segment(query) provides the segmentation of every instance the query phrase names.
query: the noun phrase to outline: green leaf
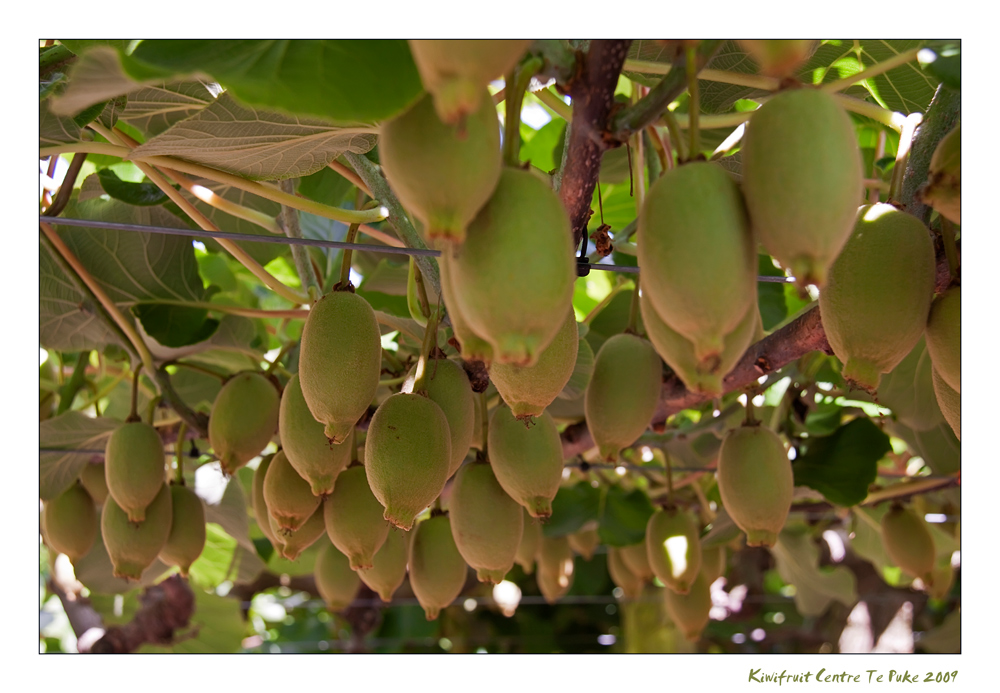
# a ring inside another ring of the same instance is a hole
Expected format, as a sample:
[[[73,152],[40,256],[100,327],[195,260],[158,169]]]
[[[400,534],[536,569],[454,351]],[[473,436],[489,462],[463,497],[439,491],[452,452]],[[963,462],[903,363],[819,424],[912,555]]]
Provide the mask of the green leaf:
[[[221,83],[246,104],[321,118],[338,123],[375,123],[400,113],[424,91],[406,40],[145,40],[123,62],[126,71],[136,79],[148,79],[153,75],[207,74]]]
[[[218,329],[219,321],[215,319],[208,319],[208,310],[165,304],[145,303],[132,307],[132,313],[140,321],[145,332],[164,346],[177,348],[207,340]]]
[[[878,506],[870,507],[857,506],[851,509],[854,516],[850,538],[850,549],[856,554],[870,563],[881,576],[884,569],[895,565],[885,550],[881,532],[881,517],[888,511],[890,504],[885,503]]]
[[[647,495],[640,488],[627,492],[619,486],[613,486],[608,489],[599,523],[598,532],[601,543],[611,546],[627,546],[643,541],[646,533],[646,527],[655,510]]]
[[[855,505],[865,499],[870,484],[874,482],[877,474],[877,462],[892,449],[887,435],[867,418],[858,418],[841,427],[830,436],[811,439],[807,452],[793,463],[795,485],[807,486],[822,493],[831,503],[847,507]]]
[[[961,609],[959,608],[946,615],[940,626],[924,632],[915,644],[919,650],[931,653],[959,654],[961,650]]]
[[[529,162],[535,167],[547,173],[559,167],[566,129],[566,122],[560,119],[553,119],[535,132],[531,139],[524,143],[521,147],[519,155],[522,162]]]
[[[936,427],[943,422],[943,416],[938,405],[932,382],[932,366],[923,336],[920,340],[898,366],[889,373],[883,374],[878,387],[879,404],[892,410],[897,420],[911,429],[925,431]]]
[[[961,465],[961,444],[946,421],[926,431],[919,431],[911,429],[900,422],[890,422],[887,425],[894,435],[905,441],[912,452],[922,458],[935,474],[943,475],[957,472]]]
[[[597,521],[598,517],[600,500],[600,491],[586,482],[580,482],[573,486],[560,488],[553,501],[551,518],[543,527],[543,535],[547,537],[555,537],[564,536],[578,531],[587,523]]]
[[[39,495],[42,500],[51,500],[72,486],[94,454],[77,452],[73,450],[103,450],[112,432],[121,425],[121,421],[106,417],[93,418],[77,411],[69,411],[39,423],[39,444],[41,448],[59,449],[59,452],[41,452],[39,458]]]
[[[98,178],[104,191],[111,197],[131,205],[142,206],[160,205],[170,199],[159,187],[152,183],[136,183],[122,180],[113,169],[106,168],[100,170],[95,174]]]
[[[241,546],[253,552],[255,547],[249,535],[249,519],[246,495],[239,481],[231,478],[228,482],[221,498],[217,504],[205,503],[206,522],[217,524]]]
[[[236,541],[225,532],[220,526],[213,522],[206,522],[206,541],[202,554],[190,565],[190,579],[193,584],[206,589],[214,589],[228,578],[237,546]]]
[[[784,284],[775,282],[757,282],[758,303],[763,327],[765,331],[769,331],[785,320],[788,314],[788,309],[785,297],[785,289]],[[775,266],[770,256],[761,253],[758,257],[758,275],[782,277],[785,273]]]
[[[82,129],[95,120],[105,109],[111,102],[98,103],[91,106],[76,114],[73,118],[75,124]]]
[[[579,341],[577,357],[572,374],[563,389],[557,396],[562,399],[573,400],[583,397],[593,373],[595,356],[588,342],[583,337]]]
[[[76,142],[80,141],[82,132],[81,127],[70,117],[64,114],[58,114],[53,111],[52,106],[55,102],[55,98],[41,101],[39,105],[39,146],[44,147],[52,145]]]
[[[961,54],[959,45],[951,47],[945,47],[937,51],[932,51],[935,55],[935,59],[925,65],[924,69],[931,75],[949,88],[961,91]]]
[[[76,55],[80,56],[86,52],[97,46],[107,46],[124,52],[132,41],[128,39],[63,39],[59,41]]]
[[[336,206],[341,206],[348,192],[354,188],[353,184],[347,179],[327,166],[324,166],[314,173],[301,178],[298,185],[297,192],[307,198],[325,204]],[[323,219],[327,222],[337,224],[341,223]]]
[[[831,569],[821,569],[818,565],[819,551],[803,523],[789,523],[780,533],[777,543],[770,550],[776,562],[777,571],[785,582],[795,586],[794,600],[799,613],[807,617],[815,617],[823,614],[834,599],[850,609],[858,600],[855,575],[847,568],[841,565]]]

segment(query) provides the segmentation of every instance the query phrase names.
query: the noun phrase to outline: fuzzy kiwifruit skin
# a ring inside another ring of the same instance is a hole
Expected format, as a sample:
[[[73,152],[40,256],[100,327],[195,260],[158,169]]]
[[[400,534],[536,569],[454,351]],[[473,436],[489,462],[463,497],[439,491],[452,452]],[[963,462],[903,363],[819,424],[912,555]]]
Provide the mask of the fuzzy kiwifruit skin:
[[[351,604],[358,591],[361,581],[357,573],[351,569],[348,558],[328,541],[324,541],[317,556],[314,568],[314,576],[317,589],[330,611],[341,611]]]
[[[944,417],[960,441],[961,421],[961,394],[952,389],[932,365],[932,382],[937,402]]]
[[[957,286],[949,289],[935,299],[932,304],[926,328],[926,344],[934,368],[953,391],[961,393],[961,289]]]
[[[263,495],[268,511],[282,530],[289,532],[299,529],[319,506],[322,499],[312,494],[309,483],[298,474],[288,461],[282,449],[272,458],[263,481]]]
[[[408,556],[410,584],[428,620],[435,620],[442,609],[448,606],[457,598],[465,584],[468,568],[454,541],[449,515],[434,515],[419,523],[412,532]]]
[[[688,513],[675,508],[658,510],[650,518],[647,524],[646,535],[647,555],[651,569],[667,588],[681,594],[687,594],[702,565],[701,545],[698,526]],[[669,541],[676,541],[684,547],[682,556],[672,553],[668,545]]]
[[[291,561],[295,561],[299,555],[326,534],[323,505],[321,504],[299,529],[289,532],[280,527],[271,515],[267,516],[272,533],[276,538],[276,548],[281,556]]]
[[[407,570],[408,549],[410,538],[407,532],[394,528],[388,534],[385,541],[373,557],[372,567],[368,569],[358,569],[358,575],[365,584],[378,593],[383,602],[391,602],[393,593],[399,588],[405,578]]]
[[[632,334],[619,334],[610,338],[602,344],[595,359],[594,371],[586,391],[584,404],[587,426],[604,460],[615,461],[621,449],[633,443],[648,427],[660,395],[662,380],[662,364],[659,356],[650,342]]]
[[[468,114],[461,129],[442,123],[435,110],[432,95],[426,94],[405,112],[381,125],[379,133],[379,158],[386,177],[405,208],[419,218],[429,239],[440,238],[453,243],[461,243],[465,240],[466,228],[494,191],[502,169],[500,142],[500,126],[496,111],[486,89],[482,88],[484,98],[477,110]]]
[[[435,402],[421,394],[396,393],[383,401],[371,419],[365,444],[365,458],[364,465],[371,490],[383,507],[385,519],[397,527],[408,531],[413,525],[415,518],[439,496],[448,477],[451,459],[451,435],[446,416]]]
[[[126,513],[111,496],[107,499],[103,507],[101,521],[101,531],[106,548],[113,565],[113,576],[138,581],[144,570],[152,564],[167,541],[172,527],[172,502],[169,487],[161,480],[161,487],[155,498],[146,509],[145,519],[139,523],[131,522]]]
[[[808,284],[824,285],[830,267],[847,241],[853,227],[855,214],[863,193],[862,158],[851,119],[832,95],[810,88],[783,91],[765,103],[751,118],[743,145],[743,190],[754,229],[765,249],[786,268],[791,270],[800,286]]]
[[[592,558],[596,549],[600,544],[600,539],[596,529],[586,529],[567,535],[568,540],[573,551],[579,555],[586,561],[590,561]]]
[[[467,564],[476,570],[479,581],[499,584],[512,567],[523,532],[523,515],[520,505],[506,493],[498,481],[490,464],[478,462],[463,466],[455,476],[450,495],[449,513],[456,546]]]
[[[911,510],[897,505],[883,515],[881,522],[883,545],[894,563],[908,573],[923,580],[927,584],[932,584],[936,552],[933,538],[924,521]]]
[[[684,383],[688,390],[719,397],[723,392],[723,379],[735,366],[751,344],[761,321],[759,309],[755,301],[733,331],[724,337],[724,347],[721,353],[702,362],[695,359],[693,343],[669,327],[656,312],[644,291],[640,293],[640,308],[647,335],[659,355]]]
[[[465,360],[478,360],[489,366],[493,360],[493,351],[488,341],[477,334],[462,316],[460,307],[452,285],[449,252],[443,252],[439,260],[441,294],[447,309],[448,318],[451,323],[455,337],[459,343],[461,356]]]
[[[520,565],[525,574],[532,574],[542,538],[542,527],[540,522],[532,518],[528,513],[527,509],[522,507],[523,523],[523,533],[515,557],[515,562]]]
[[[720,447],[717,474],[718,488],[725,508],[736,525],[747,534],[747,545],[752,546],[773,546],[790,510],[794,487],[793,474],[784,445],[778,435],[763,425],[740,427],[729,432]]]
[[[756,297],[757,252],[756,245],[739,188],[730,175],[716,163],[695,162],[667,171],[651,186],[639,215],[637,236],[639,265],[642,269],[642,292],[646,293],[657,314],[675,331],[690,340],[699,361],[721,353],[724,337],[735,329]]]
[[[236,375],[226,382],[216,397],[209,422],[209,441],[227,475],[231,475],[260,453],[270,441],[278,427],[279,397],[277,389],[269,380],[259,373],[245,372]]]
[[[47,544],[56,551],[65,555],[74,561],[86,555],[93,546],[98,532],[98,518],[93,499],[81,484],[75,482],[70,488],[44,504],[41,520],[43,533]]]
[[[112,433],[107,443],[105,454],[105,474],[109,494],[120,508],[126,511],[131,522],[141,522],[145,516],[145,509],[157,495],[164,482],[165,474],[163,444],[154,427],[141,421],[124,423]]]
[[[653,570],[649,563],[648,551],[645,539],[642,542],[628,546],[620,547],[619,551],[624,564],[631,572],[634,576],[643,581],[651,581],[654,576]]]
[[[191,565],[203,552],[206,540],[206,526],[204,506],[200,498],[190,489],[182,485],[170,484],[172,507],[172,516],[171,529],[166,543],[159,553],[160,560],[166,564],[180,567],[181,576],[187,576]]]
[[[709,620],[709,613],[712,607],[710,584],[703,573],[699,573],[692,583],[689,592],[681,594],[669,589],[664,590],[664,597],[666,609],[670,617],[680,630],[686,639],[690,641],[697,641]]]
[[[528,171],[505,168],[494,194],[468,227],[466,242],[448,258],[451,288],[465,322],[491,345],[495,362],[533,366],[542,351],[551,343],[570,310],[575,277],[571,231],[566,211],[559,198],[547,184]]]
[[[556,537],[543,537],[539,549],[537,560],[538,568],[536,576],[537,584],[547,603],[552,604],[567,593],[572,586],[574,577],[574,559],[572,549],[566,536]]]
[[[251,502],[256,522],[261,531],[274,547],[278,548],[281,543],[271,528],[272,519],[267,508],[263,492],[263,486],[267,470],[274,455],[268,455],[261,459],[254,473],[251,491]]]
[[[480,108],[484,98],[489,105],[488,93],[485,88],[489,82],[507,73],[530,46],[533,40],[409,40],[410,49],[425,89],[433,95],[435,108],[442,122],[449,124],[458,124],[471,113]]]
[[[109,494],[106,478],[105,464],[102,462],[97,464],[89,463],[85,465],[79,478],[84,487],[90,495],[94,503],[99,506],[104,503]]]
[[[301,336],[298,374],[303,396],[315,419],[324,424],[324,434],[336,444],[347,441],[350,432],[375,398],[381,367],[381,349],[380,332],[374,311],[366,299],[348,291],[336,291],[327,294],[313,305],[305,322]]]
[[[530,418],[540,416],[548,405],[560,394],[574,372],[580,340],[574,310],[569,310],[561,328],[548,346],[541,352],[535,365],[527,368],[509,364],[496,363],[490,368],[489,377],[503,399],[517,418]]]
[[[642,578],[636,576],[626,564],[623,557],[621,548],[612,546],[608,551],[608,570],[614,584],[622,589],[625,597],[632,599],[638,598],[641,594],[644,582]]]
[[[350,438],[340,445],[331,442],[324,433],[324,425],[315,420],[302,393],[298,373],[287,382],[281,397],[279,413],[279,433],[283,450],[289,462],[299,475],[309,483],[313,494],[319,496],[329,495],[333,490],[337,477],[351,461],[353,443]]]
[[[349,558],[352,570],[369,569],[373,566],[373,559],[386,540],[390,526],[383,516],[383,508],[370,489],[364,467],[359,465],[347,469],[341,473],[333,493],[324,501],[324,517],[327,534],[334,545]]]
[[[932,207],[946,218],[956,224],[961,224],[961,133],[959,124],[940,141],[934,152],[930,163],[928,184],[920,193],[921,200]]]
[[[886,203],[862,206],[857,213],[857,222],[845,246],[831,267],[827,281],[820,294],[819,305],[822,322],[829,342],[836,356],[844,363],[843,376],[850,383],[871,392],[876,390],[882,373],[888,373],[902,361],[920,339],[928,320],[935,284],[935,259],[932,241],[927,229],[917,218]]]
[[[440,407],[448,422],[451,444],[451,455],[448,473],[449,478],[458,470],[468,453],[473,439],[475,419],[475,398],[468,376],[460,364],[447,359],[431,359],[426,363],[427,373],[424,385],[427,396]],[[412,392],[415,376],[415,368],[402,388],[402,392]]]
[[[818,42],[814,40],[771,39],[753,40],[741,39],[738,43],[753,59],[760,67],[761,74],[779,78],[791,76],[814,52]]]
[[[488,454],[497,480],[507,495],[526,508],[533,518],[546,518],[552,515],[551,504],[562,480],[563,464],[562,443],[556,426],[550,415],[544,412],[530,424],[517,420],[507,406],[497,406],[490,418],[488,436]]]

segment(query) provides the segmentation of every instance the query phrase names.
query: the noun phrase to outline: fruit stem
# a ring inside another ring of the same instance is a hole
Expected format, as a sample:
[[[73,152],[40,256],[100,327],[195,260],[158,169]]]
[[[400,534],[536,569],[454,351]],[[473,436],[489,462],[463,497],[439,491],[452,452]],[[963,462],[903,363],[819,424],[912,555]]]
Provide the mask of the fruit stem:
[[[155,412],[156,408],[162,400],[162,394],[158,394],[151,399],[147,407],[147,420],[150,425],[154,425]]]
[[[382,350],[382,357],[387,361],[388,361],[393,371],[397,373],[403,371],[403,365],[393,353],[383,347]]]
[[[312,304],[322,298],[322,290],[310,259],[308,248],[300,245],[292,244],[291,249],[292,256],[299,277],[301,286],[305,289]],[[299,220],[298,210],[286,205],[282,205],[281,210],[282,225],[285,235],[290,238],[303,238]],[[290,196],[294,196],[295,190],[295,182],[292,178],[280,181],[281,190]]]
[[[650,185],[656,181],[660,176],[666,167],[665,162],[666,155],[663,147],[663,143],[655,132],[655,128],[649,126],[642,133],[644,147],[653,151],[656,156],[650,156],[648,162],[647,167]]]
[[[759,423],[754,414],[754,406],[752,401],[751,392],[745,392],[746,399],[745,412],[746,414],[744,426],[753,426]]]
[[[339,282],[333,289],[343,291],[350,290],[350,274],[353,251],[352,248],[343,248],[341,272]],[[350,243],[354,243],[360,224],[350,224],[345,238],[345,242]]]
[[[488,404],[485,391],[480,393],[479,392],[480,406],[482,413],[482,417],[481,421],[482,427],[482,443],[483,451],[486,451],[488,444]]]
[[[689,158],[694,159],[700,151],[699,122],[699,99],[697,54],[695,47],[687,47],[686,52],[686,68],[688,84],[689,100],[688,110],[689,114]]]
[[[187,424],[182,421],[179,425],[177,436],[174,446],[176,464],[175,475],[175,480],[176,484],[184,486],[183,467],[183,446],[187,431]]]
[[[503,154],[503,159],[505,164],[512,167],[519,167],[520,127],[520,114],[525,93],[532,77],[542,65],[540,58],[533,57],[514,67],[505,77],[505,112]]]
[[[703,524],[710,524],[716,520],[716,513],[712,510],[706,495],[700,484],[695,482],[690,485],[698,500],[701,513],[701,517]]]
[[[950,272],[951,282],[954,282],[957,278],[959,263],[959,259],[955,236],[955,232],[953,224],[943,216],[940,216],[941,224],[941,232],[943,244]]]
[[[666,497],[667,501],[671,501],[673,497],[674,491],[672,475],[671,455],[667,454],[665,456],[665,463],[667,487],[667,493]]]
[[[414,275],[414,282],[416,286],[420,307],[424,316],[430,316],[431,310],[427,293],[422,274],[412,255],[410,258],[410,267]]]
[[[136,368],[133,374],[133,379],[131,395],[130,412],[125,422],[134,422],[140,420],[137,414],[137,403],[139,384],[139,379],[142,368],[142,364],[139,364]]]
[[[680,163],[686,160],[686,153],[684,143],[677,120],[672,111],[666,110],[663,114],[663,120],[667,127],[669,137],[667,142],[672,142],[677,152],[677,162]],[[666,147],[670,145],[665,143]]]
[[[634,288],[631,296],[629,314],[628,324],[625,332],[631,334],[637,334],[637,327],[639,311],[639,278],[637,274],[634,280]]]
[[[915,130],[922,120],[922,113],[912,113],[906,117],[901,131],[895,164],[893,170],[888,196],[890,202],[898,199],[907,162]]]
[[[420,355],[417,365],[412,393],[426,392],[426,383],[428,371],[428,361],[431,355],[437,347],[437,335],[441,309],[437,307],[429,318],[426,328]]]

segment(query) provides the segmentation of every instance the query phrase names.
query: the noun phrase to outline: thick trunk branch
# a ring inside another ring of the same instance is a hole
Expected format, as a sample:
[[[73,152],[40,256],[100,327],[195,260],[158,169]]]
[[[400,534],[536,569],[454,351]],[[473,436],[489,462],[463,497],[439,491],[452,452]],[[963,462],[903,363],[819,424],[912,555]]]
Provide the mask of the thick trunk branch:
[[[131,622],[123,626],[115,626],[108,629],[104,636],[93,645],[90,651],[94,653],[123,653],[134,652],[146,643],[168,645],[174,642],[175,632],[188,626],[195,609],[194,594],[186,581],[177,574],[154,586],[146,588],[139,598],[141,607]]]

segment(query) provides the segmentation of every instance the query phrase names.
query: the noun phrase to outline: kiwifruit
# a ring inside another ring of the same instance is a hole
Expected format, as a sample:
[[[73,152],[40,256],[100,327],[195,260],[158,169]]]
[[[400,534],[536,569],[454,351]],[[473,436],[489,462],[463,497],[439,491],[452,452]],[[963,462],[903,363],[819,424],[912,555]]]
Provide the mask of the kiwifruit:
[[[318,539],[326,534],[323,505],[318,507],[299,529],[289,532],[279,526],[272,516],[268,515],[272,534],[276,537],[277,543],[276,547],[280,555],[290,561],[295,561],[301,553],[314,544]]]
[[[780,39],[752,40],[740,39],[739,44],[759,66],[762,74],[778,78],[790,77],[812,54],[819,42],[813,40],[796,40]]]
[[[54,551],[64,554],[73,561],[83,557],[93,547],[98,531],[98,521],[94,502],[84,487],[79,483],[74,483],[70,488],[54,498],[44,503],[41,519],[42,530],[46,543]]]
[[[531,44],[532,40],[409,40],[410,49],[424,86],[433,96],[436,110],[441,120],[448,124],[459,124],[471,113],[479,109],[485,97],[488,105],[492,105],[485,88],[489,82],[508,73]]]
[[[103,504],[109,493],[107,485],[105,467],[104,461],[96,464],[92,463],[86,464],[83,469],[79,478],[80,481],[91,497],[94,503],[99,506]]]
[[[468,453],[474,433],[475,413],[475,398],[468,376],[460,364],[447,359],[429,359],[426,364],[427,373],[424,382],[424,390],[427,396],[440,407],[448,422],[451,444],[451,455],[448,473],[449,478],[458,470]],[[415,376],[415,369],[401,388],[402,392],[412,392]]]
[[[449,505],[449,513],[456,546],[467,564],[476,570],[480,582],[500,583],[512,567],[523,532],[523,514],[520,505],[508,495],[498,481],[490,464],[482,461],[463,466],[457,473],[452,486]]]
[[[743,167],[743,190],[754,229],[765,249],[794,275],[799,285],[814,284],[821,287],[825,284],[829,268],[847,241],[863,191],[862,158],[851,119],[832,95],[812,88],[800,88],[782,92],[767,101],[751,117],[741,151]]]
[[[669,327],[655,311],[645,292],[640,292],[640,308],[647,335],[659,355],[684,383],[688,390],[720,397],[723,392],[723,379],[736,365],[751,344],[761,322],[759,310],[756,304],[750,306],[746,314],[734,330],[723,338],[724,346],[720,354],[701,361],[695,358],[693,343]]]
[[[933,538],[924,520],[911,510],[897,504],[884,514],[881,520],[881,526],[883,545],[891,560],[910,575],[921,578],[928,585],[933,584],[933,573],[936,554]]]
[[[828,279],[820,294],[819,303],[821,318],[829,342],[835,354],[844,364],[843,377],[851,384],[871,392],[876,390],[882,373],[888,373],[905,358],[923,334],[929,315],[935,280],[935,256],[929,231],[919,220],[889,204],[881,203],[861,207],[857,214],[857,222],[845,246],[830,269]]]
[[[960,394],[951,389],[942,376],[937,372],[936,368],[932,366],[932,382],[937,402],[942,413],[958,439],[960,440],[961,421],[961,398]]]
[[[542,528],[541,523],[530,516],[526,508],[522,507],[523,523],[523,533],[515,557],[515,562],[520,565],[525,574],[532,574],[542,538]]]
[[[466,242],[448,258],[451,288],[465,322],[491,345],[495,362],[534,366],[542,350],[551,343],[570,310],[575,276],[571,231],[566,210],[556,193],[544,182],[528,171],[505,167],[494,194],[468,227]]]
[[[532,517],[548,518],[552,511],[551,504],[562,480],[563,464],[562,443],[556,426],[550,415],[544,412],[529,425],[517,420],[507,406],[498,406],[491,415],[488,434],[488,451],[494,474],[505,492],[518,503],[526,508]]]
[[[324,425],[324,434],[335,444],[345,443],[350,432],[374,399],[378,384],[382,358],[380,332],[374,311],[365,299],[349,291],[336,291],[327,294],[313,305],[304,324],[301,336],[298,373],[303,396],[315,419]]]
[[[600,539],[596,529],[587,529],[566,535],[570,545],[574,552],[581,556],[584,560],[589,561],[591,560],[597,547],[600,545]]]
[[[648,520],[646,532],[646,545],[649,564],[654,573],[667,588],[681,594],[686,594],[702,566],[701,546],[698,525],[688,513],[676,508],[664,508],[656,511]]]
[[[405,208],[419,218],[428,239],[441,238],[449,242],[461,243],[465,240],[466,228],[494,191],[501,173],[500,126],[496,110],[485,88],[480,89],[485,97],[477,109],[468,113],[461,129],[442,123],[435,110],[432,95],[425,95],[406,111],[381,125],[379,132],[379,158],[386,177]]]
[[[702,570],[706,580],[710,585],[725,574],[726,568],[726,549],[724,545],[718,545],[707,548],[703,546],[702,551]]]
[[[406,576],[409,540],[409,533],[394,528],[388,534],[380,549],[374,555],[371,568],[366,569],[362,568],[357,571],[360,578],[368,587],[377,592],[383,602],[390,602],[394,593],[402,583]]]
[[[927,590],[928,595],[935,599],[942,600],[947,597],[951,589],[954,579],[954,570],[951,564],[950,557],[946,557],[936,560],[932,573],[932,581]]]
[[[475,412],[473,431],[473,435],[470,447],[480,451],[486,451],[486,442],[483,429],[483,420],[484,398],[479,395],[474,396]]]
[[[263,492],[263,486],[266,472],[274,455],[268,455],[261,459],[254,473],[251,491],[251,502],[256,522],[262,532],[276,549],[281,543],[271,528],[273,520],[269,514]]]
[[[279,450],[272,458],[263,481],[263,495],[269,513],[283,531],[290,532],[299,529],[320,505],[321,498],[313,495],[308,482],[300,476],[290,464],[283,450]]]
[[[493,361],[493,350],[489,343],[475,332],[462,316],[461,311],[452,283],[449,256],[450,252],[444,252],[439,259],[439,265],[441,293],[447,310],[448,319],[451,323],[455,338],[459,341],[460,352],[463,359],[471,361],[479,360],[484,362],[487,366]]]
[[[574,372],[580,340],[574,311],[570,310],[552,342],[541,352],[535,366],[525,367],[501,363],[493,364],[489,372],[490,379],[517,419],[529,419],[541,415],[547,406],[560,394]]]
[[[193,491],[182,485],[170,484],[170,489],[172,508],[172,517],[170,533],[165,544],[158,555],[164,564],[179,566],[181,575],[187,576],[192,563],[200,556],[204,549],[206,541],[206,526],[204,506],[201,500]]]
[[[351,461],[353,445],[349,433],[348,440],[339,445],[331,442],[324,433],[324,426],[313,417],[303,396],[297,373],[287,383],[281,397],[279,416],[279,432],[282,448],[288,461],[298,474],[309,483],[313,494],[319,496],[329,495],[333,490],[337,477]]]
[[[637,577],[625,564],[620,547],[611,546],[608,550],[608,570],[611,577],[616,586],[622,589],[624,596],[630,599],[636,599],[641,595],[644,582],[642,578]]]
[[[108,439],[105,452],[105,472],[108,491],[118,506],[126,512],[130,521],[141,522],[145,516],[145,509],[159,493],[165,479],[164,446],[154,427],[141,421],[127,422],[116,429]]]
[[[316,587],[330,611],[341,611],[349,606],[357,594],[361,581],[357,573],[350,567],[348,558],[329,542],[324,540],[317,556],[314,568],[314,575]]]
[[[656,312],[672,329],[692,341],[696,358],[700,361],[721,353],[724,347],[724,337],[735,330],[756,297],[756,273],[758,261],[755,242],[739,188],[728,172],[715,163],[694,162],[666,171],[650,188],[638,217],[638,261],[642,271],[642,286]]]
[[[932,207],[947,219],[956,224],[961,224],[961,140],[960,125],[958,125],[939,142],[932,156],[929,168],[929,177],[927,185],[920,192],[921,200]]]
[[[689,591],[682,594],[669,589],[663,590],[666,609],[671,619],[679,629],[686,639],[693,642],[698,640],[709,620],[709,613],[712,607],[710,584],[703,573],[699,573],[692,583]]]
[[[209,422],[209,440],[226,474],[231,475],[256,456],[267,446],[278,427],[279,395],[276,387],[265,377],[259,373],[245,372],[236,375],[226,382],[216,397]]]
[[[348,468],[340,474],[334,492],[324,501],[324,517],[327,534],[338,550],[349,558],[353,570],[372,568],[374,557],[386,540],[390,526],[383,516],[383,508],[370,489],[364,467],[359,465]]]
[[[794,484],[791,466],[783,443],[776,433],[761,424],[736,428],[727,434],[720,449],[717,473],[718,489],[725,508],[736,525],[746,533],[748,546],[773,546],[791,508]]]
[[[468,568],[455,543],[448,514],[433,516],[419,523],[413,530],[408,555],[410,585],[428,620],[435,620],[442,609],[450,605],[459,595],[465,583]]]
[[[377,409],[370,422],[366,440],[364,465],[371,490],[384,508],[384,518],[396,526],[408,531],[413,525],[414,519],[439,496],[447,479],[451,460],[451,434],[446,416],[435,402],[421,394],[396,393],[387,398]]]
[[[926,327],[926,343],[934,369],[955,393],[961,393],[961,288],[956,286],[947,290],[933,301]]]
[[[567,593],[572,586],[574,578],[574,563],[573,552],[566,536],[554,537],[543,537],[539,549],[537,561],[538,567],[536,578],[538,586],[547,603],[552,604]]]
[[[144,570],[152,564],[166,543],[172,527],[172,502],[169,487],[161,479],[161,488],[146,510],[144,519],[140,522],[133,522],[115,500],[113,495],[107,499],[103,507],[101,521],[101,531],[106,548],[113,565],[113,576],[138,581]]]
[[[648,551],[645,539],[641,542],[619,548],[620,555],[625,565],[634,576],[643,581],[651,581],[654,576],[653,570],[649,562]]]
[[[662,379],[662,365],[659,356],[650,342],[633,334],[624,333],[613,336],[602,344],[595,359],[594,371],[585,394],[585,410],[587,426],[604,460],[615,461],[621,449],[632,444],[648,427],[660,395]]]

